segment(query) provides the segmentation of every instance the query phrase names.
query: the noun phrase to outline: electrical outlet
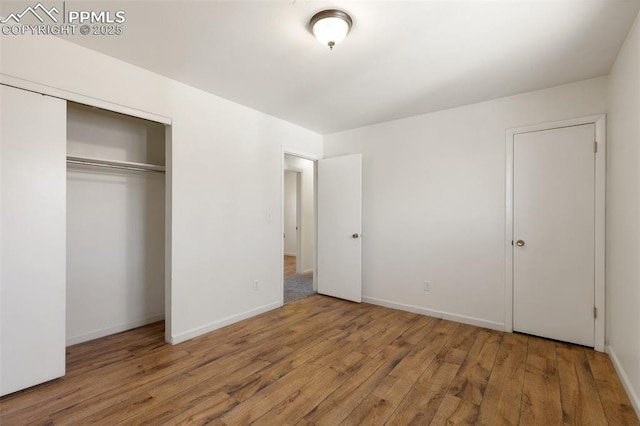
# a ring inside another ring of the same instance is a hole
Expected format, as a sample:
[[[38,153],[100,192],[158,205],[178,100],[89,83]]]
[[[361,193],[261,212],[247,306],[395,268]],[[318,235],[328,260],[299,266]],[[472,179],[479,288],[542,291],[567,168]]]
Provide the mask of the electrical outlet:
[[[254,283],[254,291],[258,291],[259,287],[259,280],[255,280]]]
[[[423,290],[426,292],[428,292],[432,289],[431,288],[430,282],[425,280],[423,284],[424,284]]]

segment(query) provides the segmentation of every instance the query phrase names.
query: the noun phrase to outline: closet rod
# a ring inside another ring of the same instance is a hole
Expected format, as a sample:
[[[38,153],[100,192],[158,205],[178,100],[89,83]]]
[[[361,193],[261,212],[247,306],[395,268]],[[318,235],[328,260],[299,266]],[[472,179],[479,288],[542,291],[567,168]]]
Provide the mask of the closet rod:
[[[141,163],[130,162],[109,160],[105,160],[93,158],[67,156],[67,163],[71,164],[75,164],[100,167],[120,169],[135,171],[154,172],[165,173],[165,167],[163,166]]]

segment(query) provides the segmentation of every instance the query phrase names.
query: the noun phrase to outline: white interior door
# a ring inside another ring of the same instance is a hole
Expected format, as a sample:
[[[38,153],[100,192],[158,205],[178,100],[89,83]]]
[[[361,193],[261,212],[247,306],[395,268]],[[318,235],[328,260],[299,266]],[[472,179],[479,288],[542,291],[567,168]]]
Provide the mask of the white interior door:
[[[361,303],[362,293],[361,260],[361,243],[362,183],[362,154],[355,154],[346,156],[318,160],[318,208],[318,293]]]
[[[595,185],[595,155],[594,150],[595,128],[593,124],[582,125],[514,135],[514,144],[513,281],[513,327],[516,331],[594,347]]]
[[[1,201],[0,254],[0,395],[11,393],[65,375],[65,325],[66,257],[65,240],[66,218],[65,196],[66,192],[66,101],[5,86],[0,86],[0,194]]]

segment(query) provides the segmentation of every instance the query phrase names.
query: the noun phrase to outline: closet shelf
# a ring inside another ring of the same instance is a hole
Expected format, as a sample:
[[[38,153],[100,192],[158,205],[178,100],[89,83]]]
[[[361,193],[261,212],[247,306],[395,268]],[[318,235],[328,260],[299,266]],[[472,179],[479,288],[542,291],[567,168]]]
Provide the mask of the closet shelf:
[[[166,169],[165,166],[143,163],[123,161],[109,160],[87,157],[67,156],[67,163],[71,164],[75,164],[110,168],[123,169],[127,170],[157,172],[164,173]]]

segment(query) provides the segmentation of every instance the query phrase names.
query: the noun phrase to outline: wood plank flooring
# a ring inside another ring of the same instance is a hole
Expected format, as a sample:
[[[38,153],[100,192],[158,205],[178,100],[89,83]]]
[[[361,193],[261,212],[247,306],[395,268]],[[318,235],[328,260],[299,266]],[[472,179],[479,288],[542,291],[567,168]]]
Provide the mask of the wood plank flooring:
[[[288,277],[296,275],[296,256],[292,256],[286,255],[284,257],[284,277]]]
[[[291,303],[285,307],[224,328],[176,346],[163,343],[163,323],[156,324],[68,348],[66,377],[0,399],[0,425],[50,424],[157,425],[167,424],[260,425],[361,425],[449,424],[614,425],[640,425],[607,355],[580,347],[517,334],[507,334],[367,304],[357,304],[317,295]]]

